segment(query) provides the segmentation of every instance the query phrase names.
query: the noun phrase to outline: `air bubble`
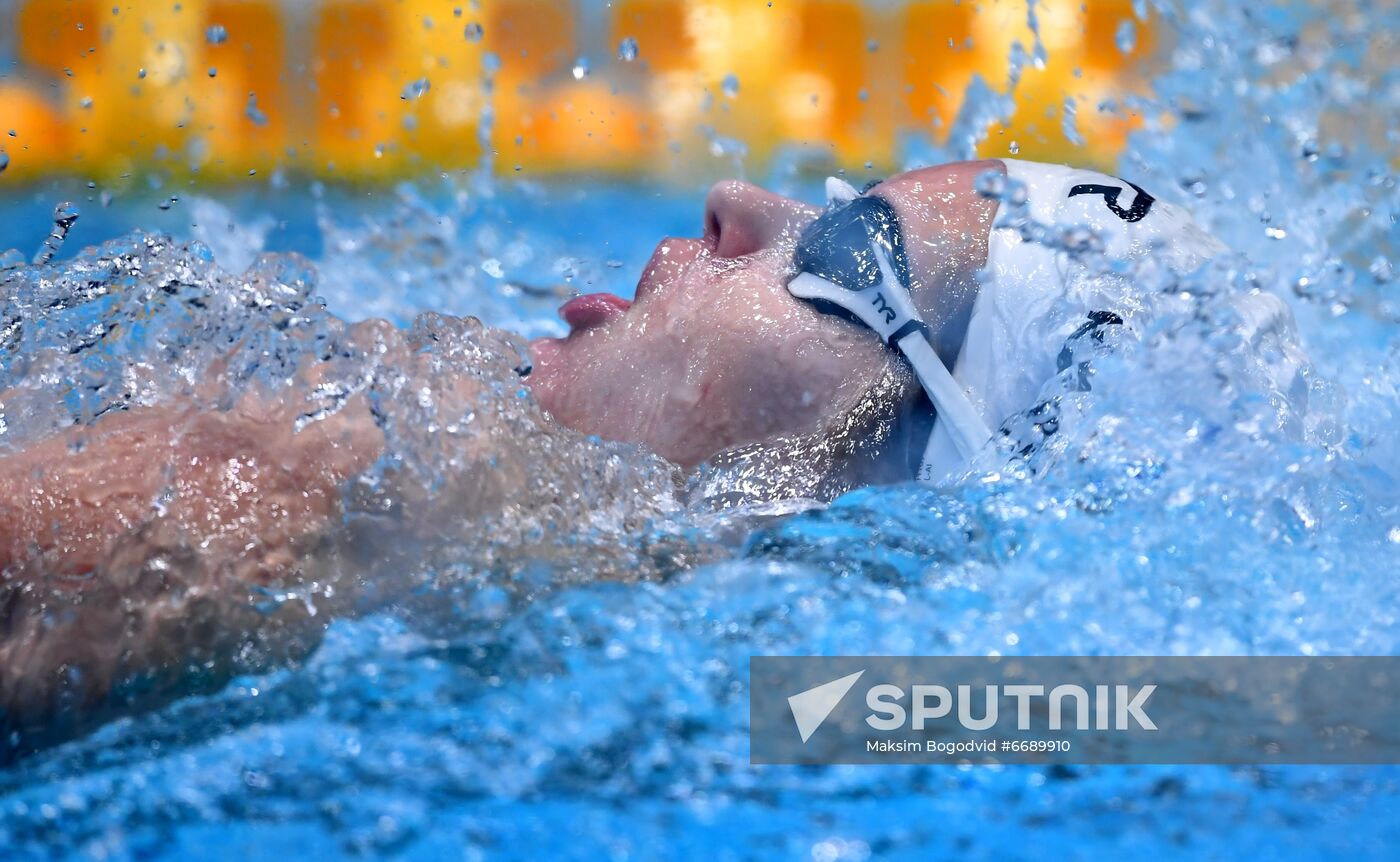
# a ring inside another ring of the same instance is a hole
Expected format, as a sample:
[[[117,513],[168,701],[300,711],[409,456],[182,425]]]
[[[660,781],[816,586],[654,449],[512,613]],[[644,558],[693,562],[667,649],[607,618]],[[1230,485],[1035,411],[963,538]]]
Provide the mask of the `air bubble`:
[[[0,150],[0,173],[3,173],[7,169],[10,160],[8,154],[2,150]]]
[[[636,60],[639,54],[639,48],[637,40],[629,36],[622,39],[618,48],[618,58],[626,62],[632,62]]]
[[[430,90],[431,85],[429,79],[425,77],[412,81],[403,88],[400,95],[401,100],[409,101],[419,99]]]
[[[721,90],[724,96],[728,98],[736,98],[739,93],[740,87],[739,77],[732,73],[725,76],[721,85]]]
[[[591,68],[589,60],[585,57],[579,57],[576,61],[572,68],[572,75],[575,80],[582,80],[590,74]]]
[[[464,35],[467,40],[473,42],[478,42],[483,38],[484,32],[484,27],[479,23],[473,22],[466,25],[464,29]]]
[[[212,45],[220,45],[226,42],[228,35],[226,27],[219,24],[215,24],[208,27],[205,33],[206,41]]]

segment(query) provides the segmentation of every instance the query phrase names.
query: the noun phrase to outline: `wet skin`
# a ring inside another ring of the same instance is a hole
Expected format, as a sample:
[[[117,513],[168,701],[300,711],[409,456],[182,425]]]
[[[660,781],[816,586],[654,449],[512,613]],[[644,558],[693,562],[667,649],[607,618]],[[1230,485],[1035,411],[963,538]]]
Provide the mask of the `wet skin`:
[[[528,381],[536,398],[561,423],[604,438],[642,443],[686,469],[730,447],[777,436],[812,433],[853,402],[876,380],[889,356],[874,334],[839,318],[821,313],[787,293],[793,247],[801,230],[821,209],[734,180],[717,184],[706,198],[703,236],[699,239],[663,238],[646,266],[631,304],[601,294],[574,300],[561,311],[572,327],[568,337],[539,339],[531,344],[536,366]],[[900,174],[869,191],[890,201],[899,216],[914,275],[913,294],[947,363],[955,359],[977,290],[976,273],[984,264],[995,204],[974,193],[975,177],[988,170],[1005,170],[999,161],[949,164]]]

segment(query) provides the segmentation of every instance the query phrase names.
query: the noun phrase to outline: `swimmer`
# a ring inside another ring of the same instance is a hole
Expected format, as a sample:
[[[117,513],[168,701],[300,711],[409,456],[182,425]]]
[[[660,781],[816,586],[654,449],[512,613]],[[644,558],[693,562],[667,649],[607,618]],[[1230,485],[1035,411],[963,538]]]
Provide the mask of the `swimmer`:
[[[709,463],[720,495],[827,497],[866,483],[952,480],[987,446],[1029,446],[1007,420],[1034,407],[1040,387],[1064,369],[1065,345],[1134,324],[1133,293],[1080,277],[1065,251],[1029,240],[1035,225],[1088,225],[1097,230],[1109,257],[1157,256],[1185,269],[1222,250],[1181,211],[1123,179],[1062,167],[994,159],[913,170],[861,190],[831,179],[826,206],[811,206],[737,181],[717,184],[707,195],[700,239],[663,238],[645,268],[632,301],[605,294],[576,297],[560,309],[570,334],[534,341],[526,385],[551,420],[588,435],[639,444],[686,472]],[[134,408],[67,431],[0,458],[0,729],[40,738],[63,713],[78,731],[90,716],[158,702],[173,692],[188,692],[192,668],[208,685],[313,649],[329,618],[398,600],[405,592],[380,582],[396,559],[462,535],[453,525],[553,505],[549,490],[529,487],[522,465],[541,455],[508,429],[471,439],[475,450],[447,463],[432,500],[409,480],[377,491],[410,532],[376,540],[372,530],[327,552],[324,537],[341,523],[354,478],[379,460],[386,442],[378,415],[394,405],[357,392],[330,415],[299,428],[319,370],[307,367],[287,395],[246,397],[219,412],[178,405]],[[442,415],[467,415],[480,396],[481,381],[445,371],[410,335],[380,321],[348,327],[344,338],[359,351],[421,368]],[[314,608],[289,601],[273,618],[252,608],[250,588],[265,594],[314,581],[322,587]],[[1016,181],[1001,199],[983,194],[999,177]]]

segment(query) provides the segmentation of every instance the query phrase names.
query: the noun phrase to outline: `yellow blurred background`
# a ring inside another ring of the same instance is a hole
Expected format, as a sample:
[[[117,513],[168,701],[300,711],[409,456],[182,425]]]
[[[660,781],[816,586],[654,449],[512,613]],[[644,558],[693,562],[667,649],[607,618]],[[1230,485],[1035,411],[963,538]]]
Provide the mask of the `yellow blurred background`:
[[[979,74],[994,90],[1007,88],[1013,43],[1027,52],[1010,122],[994,124],[979,152],[1110,165],[1137,119],[1124,108],[1102,110],[1102,103],[1135,91],[1154,48],[1151,21],[1135,19],[1131,0],[1039,0],[1034,5],[1045,62],[1038,64],[1024,0],[924,0],[862,3],[833,0],[580,0],[0,0],[0,149],[9,160],[0,184],[57,173],[109,180],[150,171],[222,181],[280,169],[361,181],[488,165],[498,173],[588,172],[685,175],[697,165],[732,156],[756,167],[785,152],[825,165],[892,167],[906,135],[945,140],[969,81]],[[1076,115],[1068,133],[1063,122],[1067,109]]]

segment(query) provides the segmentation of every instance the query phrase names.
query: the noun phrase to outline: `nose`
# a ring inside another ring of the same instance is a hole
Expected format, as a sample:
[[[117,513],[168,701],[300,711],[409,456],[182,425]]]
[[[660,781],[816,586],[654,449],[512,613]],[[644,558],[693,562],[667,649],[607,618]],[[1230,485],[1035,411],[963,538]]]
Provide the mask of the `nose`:
[[[705,201],[704,240],[716,256],[730,258],[747,255],[770,246],[794,232],[818,213],[817,209],[738,180],[717,182],[710,190]]]

